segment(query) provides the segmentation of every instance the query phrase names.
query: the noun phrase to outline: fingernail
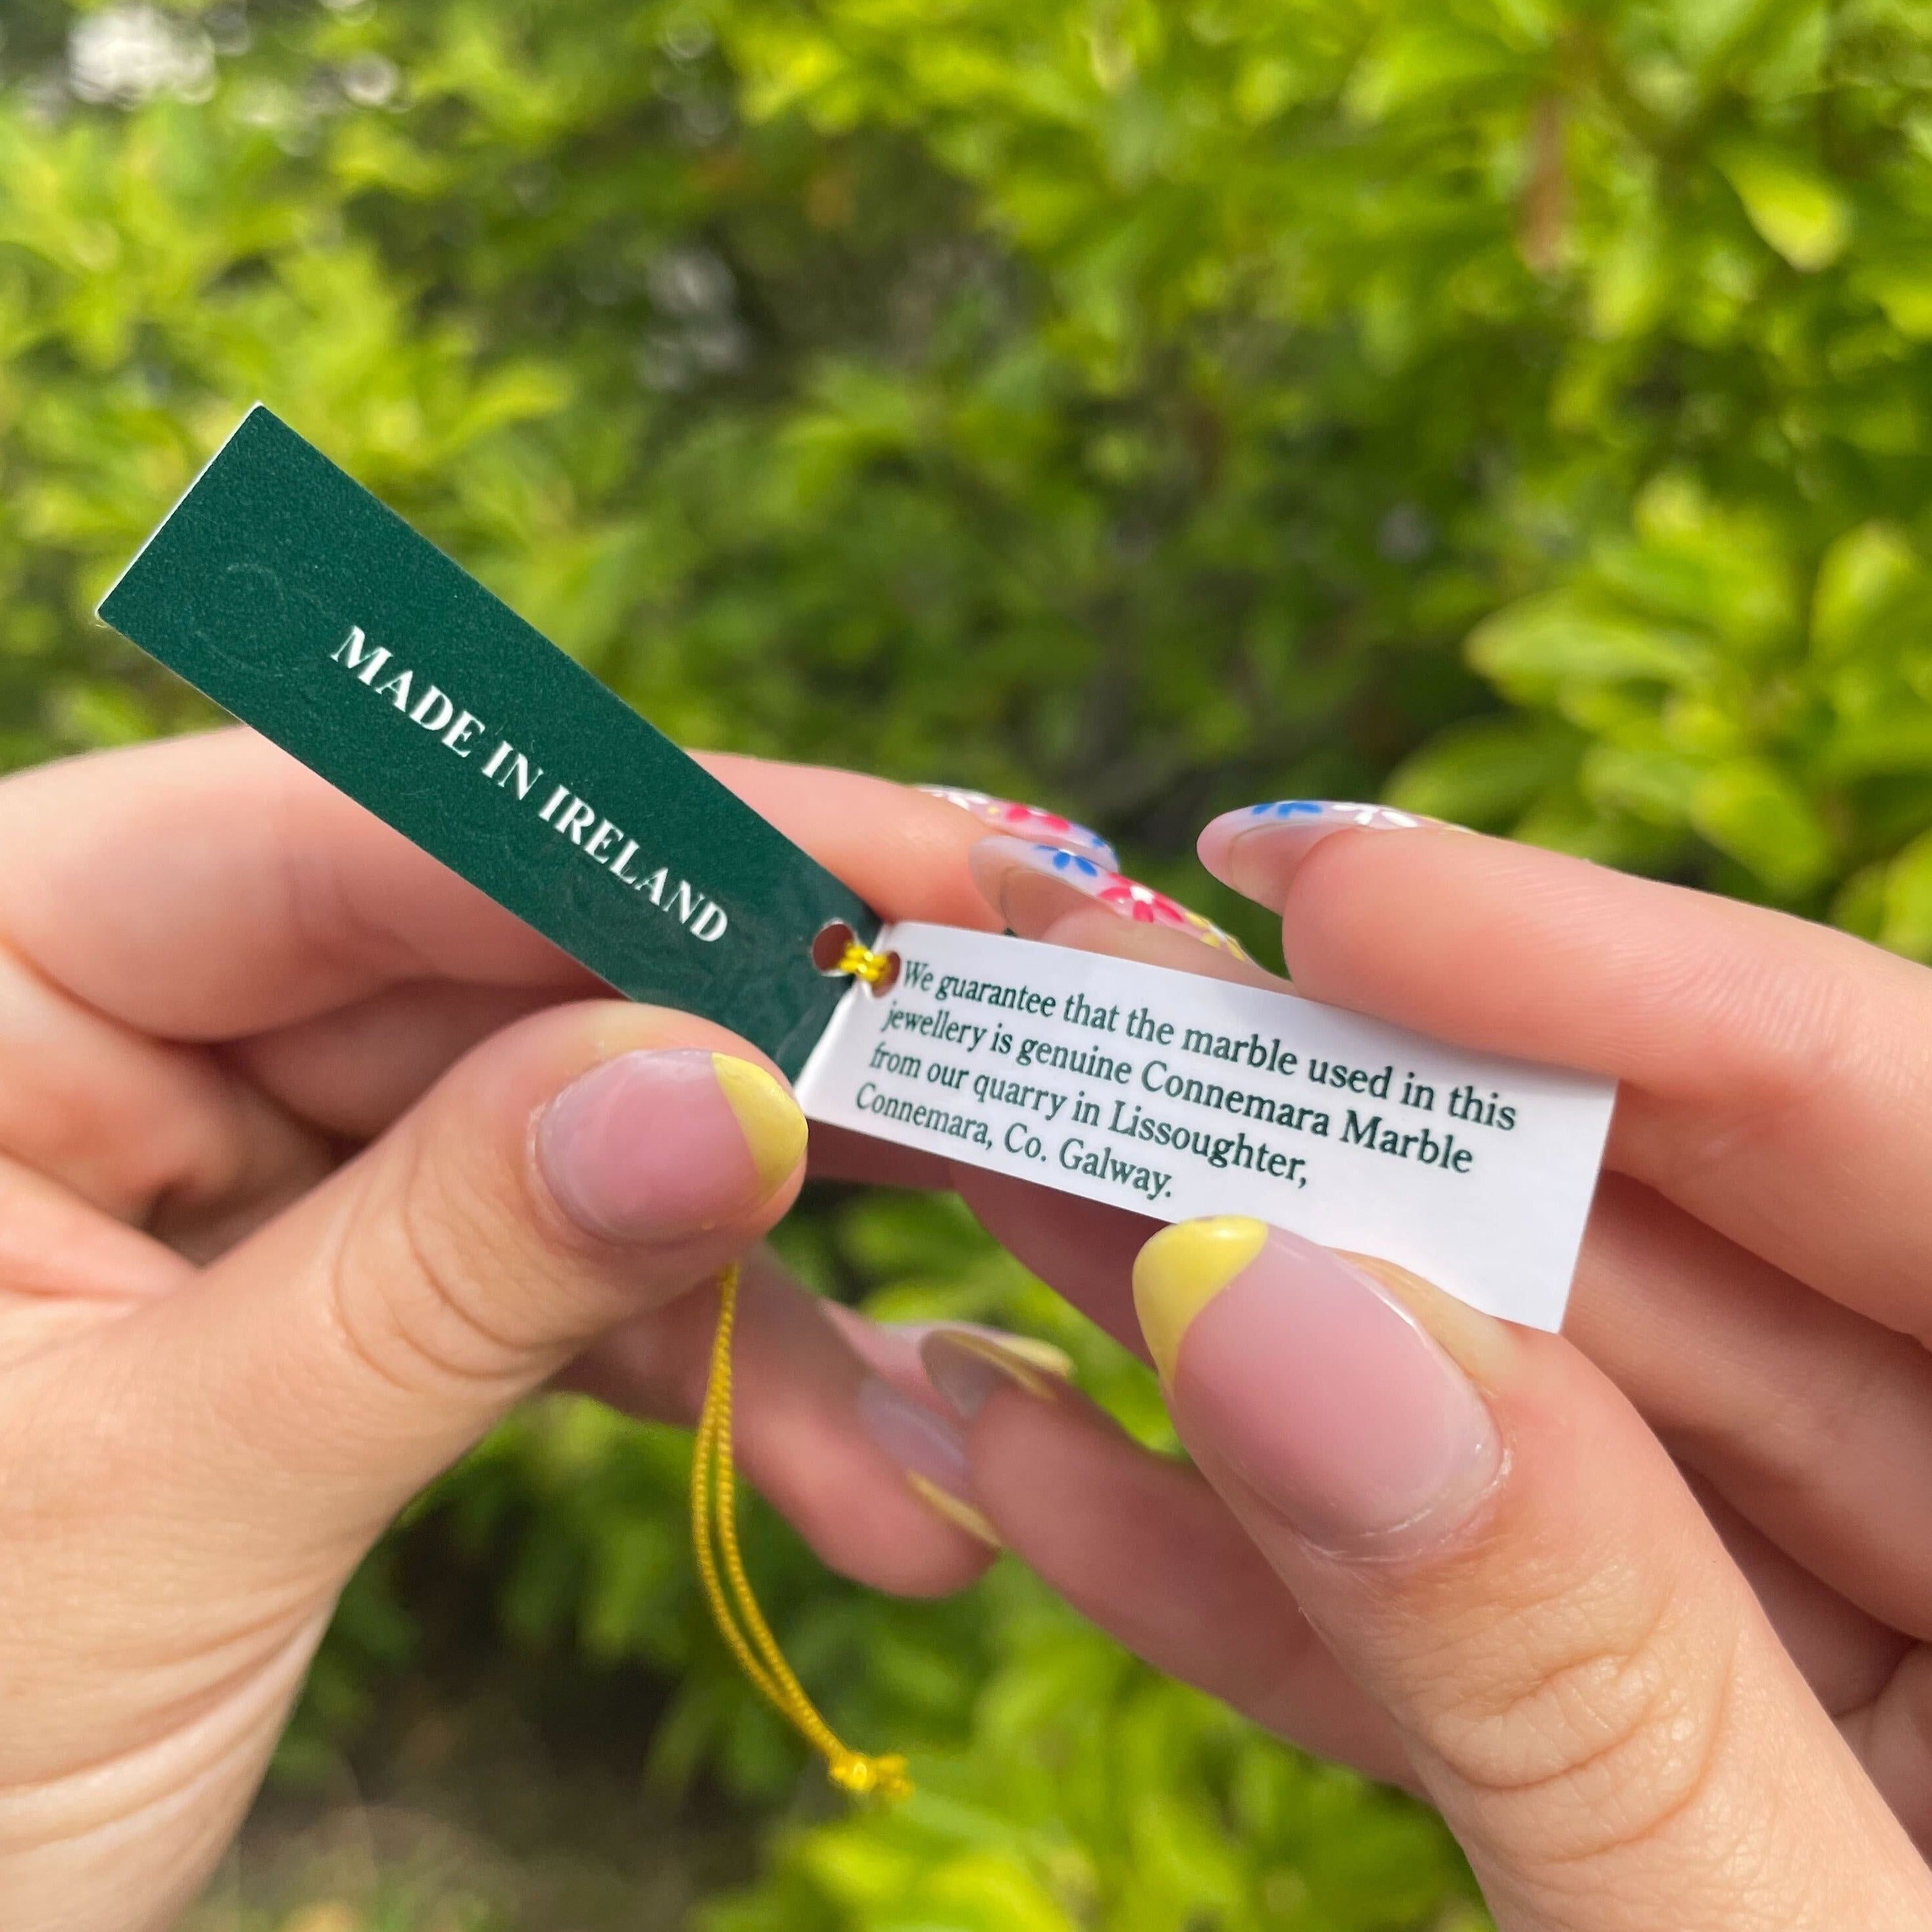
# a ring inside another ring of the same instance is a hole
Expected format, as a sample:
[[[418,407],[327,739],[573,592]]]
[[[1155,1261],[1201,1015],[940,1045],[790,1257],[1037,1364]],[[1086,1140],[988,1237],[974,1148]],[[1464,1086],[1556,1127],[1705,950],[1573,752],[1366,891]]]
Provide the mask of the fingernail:
[[[547,1108],[536,1131],[538,1160],[547,1183],[567,1213],[587,1231],[611,1240],[660,1241],[678,1239],[716,1228],[757,1209],[790,1178],[803,1158],[808,1133],[805,1118],[787,1089],[765,1069],[742,1060],[698,1048],[626,1053],[580,1077]]]
[[[1203,828],[1196,846],[1202,862],[1215,877],[1245,895],[1265,901],[1284,892],[1288,878],[1315,844],[1341,830],[1462,830],[1442,821],[1381,805],[1294,799],[1256,805],[1222,814]]]
[[[1090,828],[1043,808],[1009,801],[970,789],[928,784],[916,788],[963,809],[997,832],[1080,853],[1109,869],[1118,868],[1118,857],[1111,842]]]
[[[879,1378],[868,1376],[860,1385],[855,1402],[860,1424],[870,1439],[899,1469],[909,1488],[940,1516],[994,1549],[1002,1547],[997,1531],[970,1499],[969,1465],[964,1438],[954,1423],[904,1395]]]
[[[1205,944],[1245,958],[1247,956],[1238,941],[1219,926],[1157,891],[1076,853],[1036,842],[997,836],[982,842],[969,859],[976,876],[983,881],[992,878],[996,890],[1005,874],[1016,870],[1052,878],[1124,919],[1183,932]]]
[[[936,1391],[963,1418],[970,1420],[999,1387],[1012,1385],[1036,1399],[1051,1400],[1058,1388],[1071,1382],[1074,1364],[1062,1350],[1030,1337],[993,1334],[970,1327],[946,1325],[932,1328],[920,1338],[920,1354],[927,1378]]]
[[[806,1121],[793,1095],[764,1066],[726,1054],[710,1055],[716,1079],[750,1150],[762,1185],[761,1199],[776,1190],[805,1157],[808,1133]]]
[[[1133,1274],[1136,1307],[1182,1433],[1196,1449],[1222,1460],[1314,1545],[1341,1552],[1413,1552],[1462,1520],[1501,1466],[1501,1442],[1487,1409],[1472,1384],[1411,1313],[1363,1274],[1319,1245],[1241,1216],[1178,1223],[1154,1236],[1141,1252]]]

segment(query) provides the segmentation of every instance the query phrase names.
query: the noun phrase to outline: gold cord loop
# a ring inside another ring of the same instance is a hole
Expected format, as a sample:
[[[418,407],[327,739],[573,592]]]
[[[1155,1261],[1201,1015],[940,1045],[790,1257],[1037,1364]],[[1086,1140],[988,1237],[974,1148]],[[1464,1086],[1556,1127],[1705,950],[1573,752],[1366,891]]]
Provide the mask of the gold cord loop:
[[[893,962],[891,954],[872,950],[855,938],[847,945],[832,970],[836,974],[850,976],[869,985],[878,986],[891,974]]]
[[[896,1802],[911,1794],[905,1759],[898,1755],[872,1756],[852,1750],[832,1732],[789,1667],[758,1606],[744,1568],[737,1536],[732,1428],[733,1342],[738,1300],[740,1269],[734,1263],[720,1278],[718,1314],[706,1390],[698,1425],[691,1492],[694,1546],[699,1574],[715,1622],[738,1664],[760,1693],[825,1759],[831,1780],[850,1793]]]

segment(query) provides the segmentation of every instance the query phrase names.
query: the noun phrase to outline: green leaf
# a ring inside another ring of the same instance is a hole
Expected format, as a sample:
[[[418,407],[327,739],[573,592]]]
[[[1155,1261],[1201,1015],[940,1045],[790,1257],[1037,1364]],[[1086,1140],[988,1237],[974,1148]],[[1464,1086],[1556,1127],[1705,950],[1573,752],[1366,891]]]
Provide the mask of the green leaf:
[[[1932,960],[1932,832],[1928,832],[1906,845],[1882,870],[1880,919],[1876,936],[1880,944],[1908,957],[1922,961]]]
[[[1579,748],[1576,736],[1553,722],[1510,717],[1480,720],[1443,732],[1396,769],[1382,794],[1388,802],[1407,810],[1475,827],[1504,826],[1542,794],[1568,782],[1574,774]]]
[[[1908,258],[1874,263],[1862,271],[1862,283],[1880,305],[1892,327],[1912,341],[1932,340],[1932,263]]]
[[[1741,862],[1779,896],[1796,897],[1812,890],[1827,875],[1833,857],[1832,844],[1815,807],[1784,774],[1762,760],[1739,758],[1703,774],[1694,787],[1690,815],[1693,826],[1714,846]]]
[[[1592,747],[1583,760],[1580,778],[1586,796],[1602,807],[1663,826],[1682,826],[1693,820],[1698,791],[1706,772],[1703,762],[1658,746],[1641,747],[1601,744]]]
[[[1376,122],[1423,100],[1462,91],[1473,84],[1490,80],[1506,71],[1511,61],[1508,50],[1494,40],[1468,32],[1444,20],[1411,22],[1396,28],[1366,52],[1348,83],[1343,99],[1352,115],[1364,122]]]
[[[1844,656],[1862,645],[1914,592],[1926,587],[1927,574],[1911,544],[1894,525],[1874,520],[1846,532],[1833,543],[1820,562],[1814,595],[1811,627],[1814,648],[1827,660]]]
[[[1830,266],[1842,254],[1851,237],[1853,218],[1850,202],[1832,182],[1796,154],[1759,142],[1732,142],[1717,150],[1717,164],[1737,193],[1753,226],[1774,249],[1794,267],[1807,272]]]
[[[1552,697],[1568,685],[1606,685],[1642,680],[1676,687],[1694,687],[1705,680],[1712,668],[1709,646],[1688,632],[1655,624],[1568,591],[1557,591],[1512,604],[1476,628],[1466,646],[1471,663],[1507,689],[1522,697]]]

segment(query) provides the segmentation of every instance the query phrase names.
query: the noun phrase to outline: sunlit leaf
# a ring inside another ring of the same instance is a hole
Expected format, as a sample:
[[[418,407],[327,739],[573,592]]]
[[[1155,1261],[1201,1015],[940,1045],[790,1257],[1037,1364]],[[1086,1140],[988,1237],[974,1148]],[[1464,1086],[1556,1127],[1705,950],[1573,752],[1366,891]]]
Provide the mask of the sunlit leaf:
[[[1812,272],[1828,266],[1843,253],[1852,233],[1852,210],[1846,196],[1828,178],[1793,154],[1760,142],[1729,143],[1718,152],[1718,164],[1736,191],[1754,226],[1769,244],[1796,268]]]

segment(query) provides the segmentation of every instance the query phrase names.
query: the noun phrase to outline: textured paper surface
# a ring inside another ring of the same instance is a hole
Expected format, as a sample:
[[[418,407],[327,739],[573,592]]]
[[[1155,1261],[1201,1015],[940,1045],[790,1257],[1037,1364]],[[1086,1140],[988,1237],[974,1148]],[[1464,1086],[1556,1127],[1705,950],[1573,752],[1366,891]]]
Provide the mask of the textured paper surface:
[[[1603,1151],[1615,1089],[1603,1079],[1466,1052],[1316,1002],[1118,958],[948,928],[909,923],[889,927],[877,943],[902,955],[902,974],[888,993],[854,989],[798,1080],[799,1097],[812,1118],[1169,1221],[1221,1213],[1254,1216],[1329,1245],[1388,1258],[1490,1313],[1550,1330],[1559,1328]]]
[[[122,577],[100,608],[104,620],[235,715],[305,763],[632,998],[698,1012],[733,1028],[794,1073],[829,1021],[844,988],[813,970],[808,949],[823,925],[841,920],[868,937],[878,920],[849,890],[395,514],[265,409],[255,409]]]

